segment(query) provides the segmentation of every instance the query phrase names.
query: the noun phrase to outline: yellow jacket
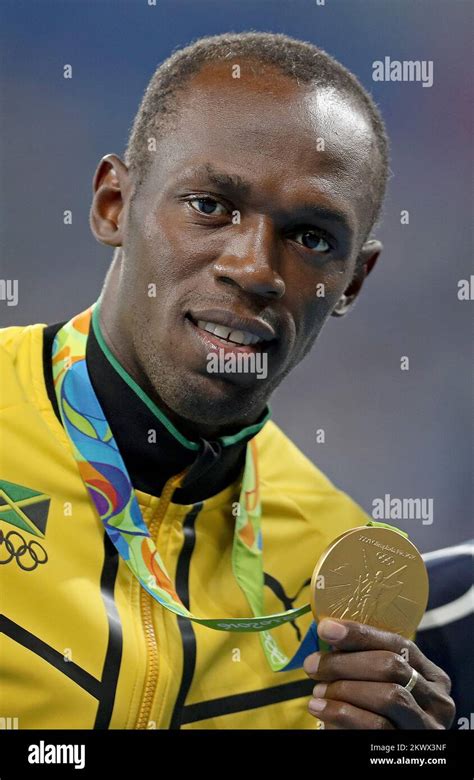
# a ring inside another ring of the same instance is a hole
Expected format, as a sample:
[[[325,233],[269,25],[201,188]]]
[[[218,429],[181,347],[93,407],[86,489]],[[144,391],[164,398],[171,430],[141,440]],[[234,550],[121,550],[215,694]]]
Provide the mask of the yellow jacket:
[[[273,728],[288,729],[315,728],[318,722],[306,711],[313,684],[301,669],[278,673],[269,670],[257,633],[224,633],[190,622],[163,609],[140,586],[107,537],[78,472],[69,442],[47,395],[42,359],[43,324],[0,330],[1,418],[0,449],[0,718],[18,718],[18,728],[124,729],[183,728]],[[329,542],[349,528],[365,524],[370,518],[351,498],[335,487],[270,420],[254,438],[258,448],[263,522],[265,589],[265,615],[309,602],[309,583],[316,560]],[[194,614],[211,617],[250,615],[249,606],[231,571],[233,531],[231,503],[238,500],[238,481],[204,501],[187,505],[170,503],[163,518],[158,522],[160,497],[136,490],[139,506],[168,570]],[[312,619],[310,613],[273,631],[282,649],[292,658]]]

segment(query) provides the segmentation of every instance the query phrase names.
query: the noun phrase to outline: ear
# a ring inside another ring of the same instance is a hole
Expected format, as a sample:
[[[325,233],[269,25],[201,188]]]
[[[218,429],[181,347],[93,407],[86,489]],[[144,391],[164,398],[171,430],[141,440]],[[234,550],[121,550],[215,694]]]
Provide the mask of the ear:
[[[343,316],[349,312],[353,307],[365,280],[374,267],[383,248],[381,242],[377,240],[371,239],[364,243],[359,254],[356,262],[356,266],[352,280],[336,304],[330,316]]]
[[[127,201],[130,185],[130,175],[127,167],[116,154],[108,154],[101,159],[94,176],[93,183],[93,198],[89,218],[90,228],[95,238],[101,243],[114,247],[121,246],[123,238],[122,214],[124,206]]]

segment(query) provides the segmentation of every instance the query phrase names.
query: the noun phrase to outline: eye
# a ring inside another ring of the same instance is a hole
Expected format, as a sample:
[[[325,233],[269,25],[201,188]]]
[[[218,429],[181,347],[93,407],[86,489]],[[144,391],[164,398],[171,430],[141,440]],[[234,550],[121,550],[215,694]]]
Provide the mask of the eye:
[[[188,202],[193,209],[199,213],[207,215],[214,215],[221,216],[227,213],[227,209],[216,200],[208,196],[199,197],[198,196],[188,199]]]
[[[306,229],[294,233],[295,240],[297,240],[297,243],[302,243],[307,248],[320,253],[326,253],[331,251],[332,247],[323,235],[319,232]],[[298,237],[302,237],[302,241],[298,241]]]

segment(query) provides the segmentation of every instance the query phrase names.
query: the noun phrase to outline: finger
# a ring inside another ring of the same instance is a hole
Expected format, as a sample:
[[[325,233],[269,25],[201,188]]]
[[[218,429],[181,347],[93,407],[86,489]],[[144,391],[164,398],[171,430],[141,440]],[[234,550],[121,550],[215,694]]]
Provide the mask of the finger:
[[[327,682],[344,679],[353,680],[379,682],[390,682],[405,685],[411,677],[412,669],[402,656],[386,650],[358,652],[342,652],[316,653],[307,657],[304,662],[304,669],[310,678]]]
[[[395,727],[388,719],[381,715],[361,709],[343,701],[314,699],[309,700],[308,709],[311,714],[324,722],[324,729],[357,729],[393,730]]]
[[[380,651],[316,653],[307,657],[304,662],[304,669],[310,678],[322,682],[333,682],[339,680],[352,680],[364,682],[388,682],[404,686],[411,680],[413,670],[403,657],[390,651],[378,650]],[[420,673],[413,690],[427,701],[431,698],[433,688]]]
[[[437,728],[436,721],[422,709],[411,694],[404,687],[390,683],[363,682],[343,680],[328,684],[320,683],[313,688],[313,698],[345,702],[362,710],[383,716],[400,729],[418,729]]]
[[[318,634],[320,638],[334,646],[338,650],[349,652],[371,650],[388,650],[403,656],[408,663],[427,679],[437,683],[449,693],[451,686],[450,678],[443,670],[428,659],[412,641],[394,633],[375,628],[375,627],[347,620],[342,621],[324,618],[318,625]]]
[[[399,685],[405,688],[412,678],[413,668],[406,662],[402,656],[386,651],[368,651],[354,653],[344,652],[316,653],[307,657],[304,662],[304,669],[311,679],[327,683],[339,680],[353,680],[363,682],[386,682]],[[440,722],[446,723],[452,719],[453,702],[445,689],[424,678],[422,674],[418,673],[418,677],[414,686],[411,690],[411,694],[422,708],[431,713],[438,713]]]

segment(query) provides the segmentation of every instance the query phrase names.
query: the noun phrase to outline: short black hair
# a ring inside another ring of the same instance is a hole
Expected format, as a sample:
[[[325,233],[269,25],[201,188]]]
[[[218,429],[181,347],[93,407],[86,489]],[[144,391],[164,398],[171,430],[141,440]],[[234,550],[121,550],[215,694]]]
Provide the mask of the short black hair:
[[[374,204],[371,228],[377,219],[382,205],[388,178],[389,162],[388,140],[383,120],[373,99],[351,72],[326,52],[311,43],[295,39],[284,34],[251,31],[242,33],[229,33],[201,38],[184,48],[178,49],[157,68],[147,87],[134,120],[125,155],[125,161],[141,183],[149,169],[153,154],[149,149],[149,139],[158,139],[170,125],[170,119],[179,112],[179,93],[206,63],[239,58],[273,66],[299,83],[313,83],[318,86],[329,86],[352,98],[367,115],[373,129],[379,161],[373,170],[372,196]]]

